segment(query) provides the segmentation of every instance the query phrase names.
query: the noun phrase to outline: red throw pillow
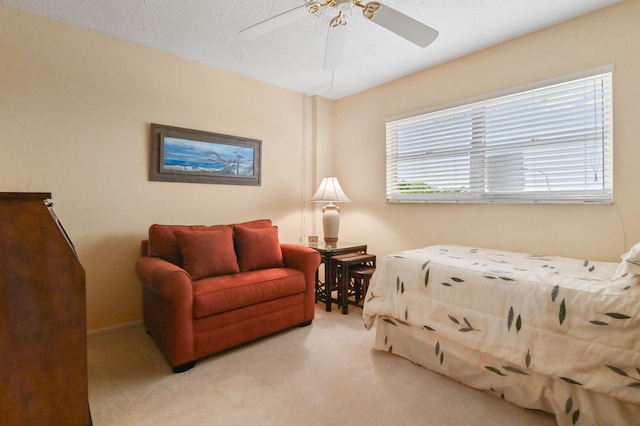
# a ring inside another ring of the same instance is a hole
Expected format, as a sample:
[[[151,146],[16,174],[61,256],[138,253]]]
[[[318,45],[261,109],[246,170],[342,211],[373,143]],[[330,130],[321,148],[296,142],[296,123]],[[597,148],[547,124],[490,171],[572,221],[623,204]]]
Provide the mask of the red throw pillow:
[[[283,258],[278,236],[278,228],[274,226],[263,228],[252,228],[240,225],[234,226],[234,236],[237,252],[240,271],[244,272],[252,270],[281,267],[284,266]]]
[[[260,219],[256,220],[240,223],[235,224],[234,226],[242,226],[255,229],[258,228],[268,228],[272,226],[272,223],[270,219]]]
[[[179,266],[183,266],[183,260],[179,245],[175,233],[178,231],[197,231],[214,230],[224,228],[232,229],[230,225],[217,225],[213,226],[193,225],[164,225],[154,224],[149,228],[148,249],[148,256],[159,257]]]
[[[233,242],[233,233],[232,228],[224,228],[220,229],[207,231],[176,231],[175,234],[178,241],[183,259],[183,267],[191,276],[193,280],[214,276],[233,274],[239,272],[239,268]]]
[[[154,224],[149,228],[148,249],[148,255],[154,257],[159,257],[181,267],[182,265],[182,258],[175,234],[176,231],[205,230],[205,226],[166,225]]]

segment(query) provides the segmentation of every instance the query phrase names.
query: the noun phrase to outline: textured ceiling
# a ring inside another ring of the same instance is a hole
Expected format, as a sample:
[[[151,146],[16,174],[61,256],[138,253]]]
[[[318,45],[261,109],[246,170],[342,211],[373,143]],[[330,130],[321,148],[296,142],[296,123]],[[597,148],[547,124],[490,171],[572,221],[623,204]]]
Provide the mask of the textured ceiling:
[[[383,28],[364,19],[359,9],[355,8],[349,18],[344,60],[341,66],[333,71],[322,70],[329,17],[310,15],[253,40],[246,40],[239,36],[239,31],[273,16],[304,4],[306,0],[180,0],[0,0],[4,4],[101,32],[301,93],[336,99],[361,91],[421,70],[616,3],[622,0],[385,0],[381,2],[438,30],[441,34],[428,48],[420,48]]]

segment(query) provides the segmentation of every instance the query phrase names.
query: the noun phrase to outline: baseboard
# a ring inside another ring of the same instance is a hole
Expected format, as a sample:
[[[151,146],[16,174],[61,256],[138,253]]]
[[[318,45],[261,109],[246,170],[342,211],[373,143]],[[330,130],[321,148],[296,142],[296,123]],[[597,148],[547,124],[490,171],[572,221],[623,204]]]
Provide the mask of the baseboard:
[[[99,329],[91,330],[87,332],[87,337],[90,338],[100,337],[110,335],[137,328],[144,327],[143,320],[137,321]]]

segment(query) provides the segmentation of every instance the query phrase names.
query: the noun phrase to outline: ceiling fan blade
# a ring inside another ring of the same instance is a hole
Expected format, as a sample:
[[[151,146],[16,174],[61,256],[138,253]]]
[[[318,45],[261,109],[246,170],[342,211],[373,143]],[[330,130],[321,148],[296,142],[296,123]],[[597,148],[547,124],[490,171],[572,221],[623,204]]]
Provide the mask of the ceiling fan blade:
[[[344,49],[346,41],[347,29],[346,20],[344,24],[335,26],[331,25],[328,30],[327,39],[325,50],[324,64],[323,67],[326,70],[333,70],[339,67],[342,62],[344,54]]]
[[[343,57],[347,31],[347,26],[345,25],[335,27],[330,27],[328,32],[323,68],[326,70],[332,70],[338,68],[342,62]]]
[[[426,47],[432,43],[439,35],[438,31],[388,6],[376,2],[372,2],[362,6],[364,16],[377,24],[389,30],[421,47]]]
[[[309,8],[309,4],[315,4],[318,2],[313,2],[300,6],[277,15],[264,21],[239,31],[241,36],[246,39],[253,39],[293,22],[312,13]]]

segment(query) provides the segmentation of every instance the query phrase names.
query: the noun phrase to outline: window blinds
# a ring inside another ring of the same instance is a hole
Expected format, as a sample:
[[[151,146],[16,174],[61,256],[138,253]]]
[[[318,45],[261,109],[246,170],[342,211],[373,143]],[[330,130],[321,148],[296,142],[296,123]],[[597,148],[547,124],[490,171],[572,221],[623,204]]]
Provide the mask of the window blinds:
[[[422,115],[386,122],[387,153],[387,202],[418,202],[433,201],[458,202],[612,202],[612,163],[611,152],[612,128],[611,72],[600,74]]]

